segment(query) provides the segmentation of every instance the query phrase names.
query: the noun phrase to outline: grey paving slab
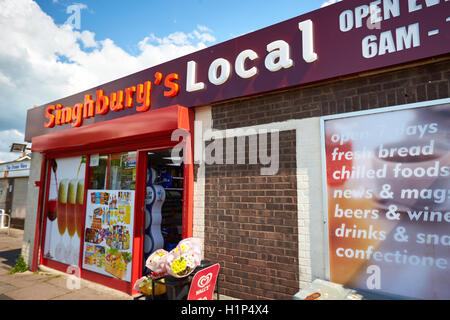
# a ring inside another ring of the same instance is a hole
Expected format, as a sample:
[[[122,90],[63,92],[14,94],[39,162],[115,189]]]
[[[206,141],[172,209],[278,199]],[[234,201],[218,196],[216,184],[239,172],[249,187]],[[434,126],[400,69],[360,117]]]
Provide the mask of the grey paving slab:
[[[0,265],[0,276],[7,275],[10,269],[11,268]]]
[[[17,289],[17,287],[12,285],[12,284],[0,282],[0,294],[4,294],[9,291],[12,291]]]
[[[7,292],[7,296],[15,300],[49,300],[68,293],[68,291],[58,287],[48,284],[44,282],[40,282],[38,283],[27,287],[14,290]]]
[[[49,277],[46,279],[44,281],[49,284],[62,288],[67,288],[67,277],[66,277],[59,275],[54,275],[53,277]]]
[[[110,295],[105,295],[101,294],[97,291],[90,288],[82,288],[78,290],[74,290],[66,294],[60,296],[53,299],[51,300],[118,300],[118,298],[116,298]]]

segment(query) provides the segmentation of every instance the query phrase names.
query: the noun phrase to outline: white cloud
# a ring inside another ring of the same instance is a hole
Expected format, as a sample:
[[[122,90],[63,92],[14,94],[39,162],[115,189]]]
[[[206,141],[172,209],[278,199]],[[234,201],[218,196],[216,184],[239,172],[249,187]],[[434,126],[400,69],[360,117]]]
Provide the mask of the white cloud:
[[[5,75],[0,71],[0,84],[12,87],[16,87],[15,86],[11,79]]]
[[[0,5],[0,93],[0,142],[0,162],[3,158],[1,152],[7,152],[12,142],[11,138],[23,140],[26,118],[26,111],[35,105],[40,105],[96,86],[178,57],[204,48],[216,40],[207,27],[201,26],[189,33],[177,32],[161,37],[151,34],[137,44],[138,54],[131,55],[118,46],[110,39],[96,40],[94,32],[89,30],[77,31],[69,25],[56,25],[51,17],[45,14],[33,0],[1,0]],[[12,136],[4,133],[15,129],[21,136]]]
[[[212,32],[212,30],[205,26],[201,25],[197,25],[197,29],[200,31],[205,32]]]
[[[207,33],[201,33],[196,30],[194,30],[193,35],[202,42],[214,42],[216,39],[211,34]]]
[[[8,161],[12,161],[16,159],[21,156],[21,153],[10,153],[9,151],[12,143],[15,142],[21,143],[24,139],[24,134],[15,129],[11,129],[13,130],[8,130],[0,131],[0,151],[0,163],[3,162]]]
[[[98,47],[98,43],[95,40],[95,35],[94,33],[87,30],[83,31],[82,31],[80,35],[80,38],[85,48],[96,48]]]
[[[325,7],[336,3],[339,2],[343,1],[341,0],[329,0],[325,2],[321,5],[321,7]]]

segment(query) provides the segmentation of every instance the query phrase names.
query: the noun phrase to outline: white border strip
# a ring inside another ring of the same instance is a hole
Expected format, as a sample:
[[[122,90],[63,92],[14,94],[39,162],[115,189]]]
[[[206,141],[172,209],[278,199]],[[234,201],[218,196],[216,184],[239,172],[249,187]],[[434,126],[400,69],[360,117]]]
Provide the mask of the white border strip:
[[[324,130],[325,132],[325,117],[320,117],[320,131],[321,149],[322,171],[322,194],[323,222],[324,222],[323,226],[323,230],[325,241],[325,246],[324,250],[325,254],[325,260],[324,262],[325,266],[325,270],[326,280],[330,280],[330,266],[329,253],[330,255],[329,246],[329,235],[328,228],[329,230],[328,211],[327,177],[326,162],[325,137]]]
[[[328,279],[330,279],[329,247],[328,218],[328,201],[327,178],[326,158],[325,141],[325,121],[330,120],[354,117],[381,113],[394,112],[409,109],[429,107],[433,107],[450,103],[450,98],[446,98],[444,99],[432,100],[416,103],[381,108],[359,111],[341,114],[320,117],[321,143],[322,171],[323,201],[325,236],[327,240],[328,246],[325,251],[327,252],[326,259],[326,274]]]

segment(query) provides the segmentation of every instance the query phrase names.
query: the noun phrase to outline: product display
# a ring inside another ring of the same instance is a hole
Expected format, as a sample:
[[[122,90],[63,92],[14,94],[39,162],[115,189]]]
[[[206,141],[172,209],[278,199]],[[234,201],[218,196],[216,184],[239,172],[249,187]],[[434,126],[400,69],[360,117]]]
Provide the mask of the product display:
[[[131,281],[131,257],[133,224],[134,208],[134,191],[112,190],[88,190],[88,201],[86,212],[85,248],[84,252],[83,268],[92,271],[121,279],[127,281]]]
[[[105,262],[105,271],[115,276],[120,279],[123,279],[127,270],[127,265],[131,260],[131,255],[127,252],[121,252],[114,248],[110,248],[106,251]]]
[[[145,203],[145,228],[144,253],[144,260],[148,257],[150,253],[156,249],[163,248],[164,244],[164,241],[161,230],[162,213],[161,212],[166,196],[164,188],[161,186],[156,184],[157,172],[155,169],[149,168],[147,176],[146,198]]]

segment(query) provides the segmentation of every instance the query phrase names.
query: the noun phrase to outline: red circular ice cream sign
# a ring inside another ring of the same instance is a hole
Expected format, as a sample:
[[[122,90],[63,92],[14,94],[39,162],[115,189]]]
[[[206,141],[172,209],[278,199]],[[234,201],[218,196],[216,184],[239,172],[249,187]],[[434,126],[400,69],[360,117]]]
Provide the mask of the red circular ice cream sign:
[[[191,283],[190,292],[189,290],[188,300],[213,300],[214,290],[220,267],[219,263],[204,269],[196,273]]]

